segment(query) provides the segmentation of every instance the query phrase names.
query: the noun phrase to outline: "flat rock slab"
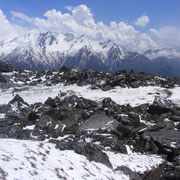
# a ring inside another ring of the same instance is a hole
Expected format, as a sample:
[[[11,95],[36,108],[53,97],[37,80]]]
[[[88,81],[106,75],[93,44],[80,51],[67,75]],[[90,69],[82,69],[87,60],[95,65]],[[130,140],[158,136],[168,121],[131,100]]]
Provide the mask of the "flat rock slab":
[[[118,125],[118,121],[111,117],[105,115],[105,113],[97,113],[93,115],[88,119],[81,125],[80,124],[80,129],[81,131],[86,130],[94,130],[103,129],[112,130],[116,129]]]

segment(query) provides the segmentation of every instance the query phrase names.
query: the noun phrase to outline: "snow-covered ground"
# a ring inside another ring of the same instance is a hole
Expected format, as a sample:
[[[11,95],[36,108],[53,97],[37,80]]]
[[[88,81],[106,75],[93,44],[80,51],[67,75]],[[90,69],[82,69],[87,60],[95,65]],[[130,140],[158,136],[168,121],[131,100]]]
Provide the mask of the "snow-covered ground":
[[[176,104],[180,107],[180,87],[176,87],[170,90],[170,91],[172,94],[168,99],[172,101],[172,102]]]
[[[125,165],[135,172],[142,173],[149,170],[157,167],[164,161],[161,157],[154,155],[131,154],[127,155],[118,153],[118,154],[108,151],[106,151],[113,166],[113,169],[111,169],[101,163],[91,162],[85,157],[81,155],[74,153],[74,151],[67,150],[65,151],[61,151],[55,148],[56,145],[45,142],[31,141],[8,139],[0,139],[0,179],[13,180],[47,180],[66,179],[71,180],[75,179],[82,180],[86,179],[95,180],[107,180],[111,179],[118,180],[128,180],[131,178],[129,176],[124,174],[120,171],[116,171],[112,170],[120,166]]]
[[[49,96],[53,98],[58,95],[59,92],[66,92],[70,90],[73,90],[74,94],[78,96],[97,101],[100,101],[105,98],[109,97],[115,102],[120,105],[129,104],[132,106],[136,106],[145,103],[152,103],[156,95],[157,96],[165,97],[168,95],[167,94],[164,88],[162,88],[154,86],[145,87],[133,88],[125,88],[117,87],[111,90],[107,91],[103,91],[100,89],[95,89],[93,90],[88,87],[90,86],[82,86],[72,85],[64,86],[63,84],[59,84],[55,86],[44,86],[42,85],[33,87],[31,86],[23,86],[22,90],[19,90],[13,94],[13,88],[9,89],[10,90],[4,91],[0,90],[0,104],[6,104],[11,100],[12,100],[15,94],[19,94],[27,103],[32,104],[36,102],[45,102]],[[180,102],[180,94],[177,93],[178,89],[178,87],[172,90],[173,94],[175,91],[175,96],[173,96],[170,99],[177,101],[179,100]]]

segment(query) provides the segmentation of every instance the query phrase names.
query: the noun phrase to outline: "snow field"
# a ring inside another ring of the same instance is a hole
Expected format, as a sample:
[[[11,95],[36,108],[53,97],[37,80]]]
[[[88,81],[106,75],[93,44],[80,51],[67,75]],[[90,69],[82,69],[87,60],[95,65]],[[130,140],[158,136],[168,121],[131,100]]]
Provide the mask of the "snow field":
[[[54,144],[52,144],[45,142],[31,141],[8,139],[0,139],[0,178],[8,180],[16,179],[21,180],[25,179],[28,180],[44,180],[55,179],[82,180],[86,179],[91,180],[105,180],[114,179],[129,180],[129,176],[126,175],[119,171],[116,172],[104,165],[93,161],[91,162],[85,157],[81,155],[77,154],[70,150],[62,151],[56,149]],[[159,156],[153,155],[149,156],[149,155],[134,154],[128,155],[118,153],[118,154],[113,153],[109,151],[105,151],[109,157],[114,169],[118,166],[125,165],[131,169],[132,171],[142,173],[149,170],[153,167],[158,167],[163,161]]]

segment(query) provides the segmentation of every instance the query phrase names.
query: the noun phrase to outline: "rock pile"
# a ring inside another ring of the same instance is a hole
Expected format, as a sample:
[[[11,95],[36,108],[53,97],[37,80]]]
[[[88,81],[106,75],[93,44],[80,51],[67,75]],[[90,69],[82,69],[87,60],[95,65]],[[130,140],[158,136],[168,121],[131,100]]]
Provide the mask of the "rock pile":
[[[164,172],[160,180],[180,179],[180,170],[179,166],[180,162],[180,108],[175,105],[169,100],[165,98],[160,98],[156,97],[153,104],[144,104],[134,107],[127,105],[118,105],[110,98],[106,98],[99,102],[86,99],[82,97],[78,97],[72,92],[67,93],[61,93],[54,98],[49,98],[43,103],[27,104],[18,94],[6,105],[0,105],[0,113],[6,114],[0,120],[0,138],[11,138],[42,141],[45,140],[51,143],[55,143],[57,148],[61,150],[73,150],[77,153],[84,155],[91,161],[93,160],[104,164],[109,167],[113,167],[112,166],[107,156],[103,151],[107,149],[116,152],[127,153],[127,147],[131,148],[131,151],[145,153],[151,153],[163,155],[168,161]],[[105,91],[112,89],[116,86],[136,88],[142,86],[158,86],[166,88],[174,87],[176,82],[176,78],[169,78],[151,75],[142,73],[136,74],[132,71],[131,72],[121,71],[114,74],[110,73],[104,73],[87,70],[81,70],[63,67],[58,71],[42,71],[44,72],[21,70],[17,70],[13,73],[11,82],[13,86],[19,82],[34,86],[41,83],[48,86],[60,83],[83,85],[91,85],[91,88],[100,88]],[[145,179],[158,179],[157,176],[161,172],[163,168],[159,168],[159,172],[147,174]],[[5,77],[3,80],[4,75],[0,75],[0,79],[1,83],[7,83]],[[119,167],[125,172],[130,171],[125,167]]]
[[[128,72],[124,70],[115,73],[97,72],[90,70],[81,70],[76,68],[62,67],[59,71],[53,70],[55,71],[39,71],[19,70],[13,71],[15,72],[11,75],[11,79],[12,77],[14,83],[16,83],[20,82],[26,85],[32,85],[34,86],[41,83],[41,84],[45,84],[47,86],[55,85],[59,83],[65,83],[66,85],[75,84],[79,85],[80,86],[87,85],[91,85],[91,89],[100,88],[105,91],[112,89],[117,86],[124,87],[128,87],[137,88],[141,86],[158,86],[166,88],[171,88],[180,81],[179,80],[178,78],[171,78],[160,76],[156,76],[149,74],[143,73],[139,73],[137,74],[132,71]]]
[[[118,105],[109,98],[104,99],[102,102],[97,102],[78,97],[74,95],[66,94],[53,98],[48,98],[45,103],[36,103],[32,105],[27,104],[20,96],[16,95],[12,101],[7,105],[0,107],[0,113],[4,113],[5,117],[0,119],[0,137],[3,138],[29,139],[38,140],[47,140],[52,143],[55,143],[57,148],[61,150],[73,150],[78,153],[84,155],[90,160],[103,163],[109,167],[112,167],[106,155],[103,150],[108,149],[116,152],[127,153],[126,145],[132,148],[132,151],[144,153],[153,153],[167,156],[168,163],[165,171],[161,179],[176,179],[180,178],[179,162],[180,150],[180,128],[178,123],[180,116],[180,110],[169,101],[165,100],[156,99],[152,105],[144,104],[137,107],[125,106]]]

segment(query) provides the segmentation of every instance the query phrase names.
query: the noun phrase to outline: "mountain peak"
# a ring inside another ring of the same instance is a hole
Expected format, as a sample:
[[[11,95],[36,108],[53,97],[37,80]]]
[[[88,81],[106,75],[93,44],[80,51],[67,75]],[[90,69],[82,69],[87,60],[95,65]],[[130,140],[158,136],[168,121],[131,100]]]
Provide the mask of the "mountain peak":
[[[154,62],[150,61],[149,58],[155,58],[159,56],[166,54],[168,58],[162,58],[168,60],[173,57],[175,59],[172,55],[175,54],[180,56],[180,49],[153,49],[146,51],[142,56],[136,52],[125,51],[116,43],[111,40],[98,41],[91,39],[87,36],[83,35],[75,35],[71,33],[60,34],[55,32],[47,31],[49,32],[37,33],[31,33],[17,37],[11,38],[5,40],[0,42],[0,59],[9,60],[16,68],[47,69],[57,69],[61,67],[66,65],[71,66],[78,66],[83,69],[84,68],[100,71],[104,70],[107,71],[118,71],[121,69],[126,69],[128,70],[133,69],[137,72],[141,72],[143,71],[172,76],[174,74],[179,77],[179,69],[177,71],[177,67],[179,68],[179,60],[174,67],[169,62],[165,61],[164,70],[157,65],[162,63],[158,61]]]

